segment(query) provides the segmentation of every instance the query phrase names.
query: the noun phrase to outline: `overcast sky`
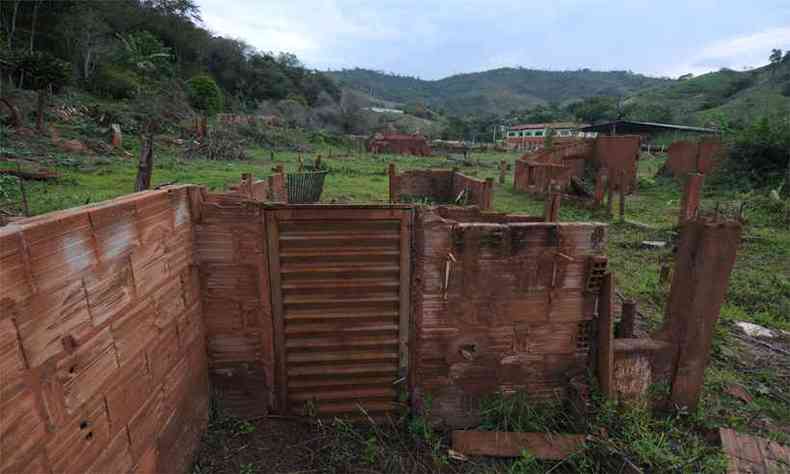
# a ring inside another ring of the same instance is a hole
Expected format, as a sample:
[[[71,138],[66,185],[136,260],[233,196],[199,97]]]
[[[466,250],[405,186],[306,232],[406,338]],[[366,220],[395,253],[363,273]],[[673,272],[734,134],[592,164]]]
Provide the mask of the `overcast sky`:
[[[676,76],[690,72],[697,74],[725,67],[739,69],[766,64],[771,48],[790,49],[790,0],[542,0],[538,1],[474,0],[372,0],[198,0],[206,27],[219,35],[241,39],[262,51],[293,52],[309,67],[321,70],[360,67],[430,79],[506,66],[556,70],[587,68],[599,70],[625,69],[656,76]]]

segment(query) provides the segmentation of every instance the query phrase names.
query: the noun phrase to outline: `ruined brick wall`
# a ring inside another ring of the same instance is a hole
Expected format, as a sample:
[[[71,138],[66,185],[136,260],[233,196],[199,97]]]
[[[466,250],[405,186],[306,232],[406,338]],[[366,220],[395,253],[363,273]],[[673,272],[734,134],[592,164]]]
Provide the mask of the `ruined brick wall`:
[[[180,187],[134,194],[106,203],[47,214],[0,228],[0,473],[37,472],[54,473],[115,472],[186,472],[207,422],[209,394],[198,275],[193,263],[193,200],[197,187]]]
[[[452,191],[450,195],[453,199],[460,194],[463,190],[467,191],[466,203],[469,205],[476,205],[482,210],[490,210],[493,206],[493,180],[489,181],[469,177],[456,171],[452,176]]]
[[[431,414],[456,427],[475,422],[479,397],[499,391],[523,390],[535,397],[564,396],[572,377],[586,372],[590,361],[590,323],[594,316],[595,294],[586,292],[586,275],[590,256],[603,254],[605,247],[606,226],[595,223],[530,223],[504,217],[497,223],[465,222],[443,218],[436,210],[420,209],[415,220],[415,257],[412,295],[413,319],[412,384],[417,405],[424,407],[429,399]]]
[[[466,205],[475,205],[484,210],[492,209],[493,205],[493,182],[469,177],[461,173],[450,170],[411,170],[398,174],[391,169],[389,175],[390,202],[397,202],[425,198],[439,204],[453,203],[463,190],[467,190],[467,194]]]
[[[270,402],[275,403],[272,396],[274,373],[271,309],[267,259],[265,225],[262,207],[241,197],[230,194],[208,194],[203,202],[201,215],[196,227],[196,262],[200,269],[207,340],[209,374],[218,396],[227,409],[237,414],[251,416],[265,413]]]
[[[584,179],[586,162],[600,168],[606,168],[608,174],[615,178],[615,188],[619,189],[620,174],[624,172],[628,187],[627,192],[631,192],[636,188],[637,176],[637,163],[641,138],[637,136],[602,136],[592,140],[578,140],[535,153],[525,155],[516,161],[514,180],[514,187],[517,191],[545,193],[551,180],[555,181],[562,189],[567,189],[573,178]]]
[[[400,202],[405,198],[428,198],[437,202],[447,202],[448,198],[452,193],[452,170],[411,170],[396,174],[390,174],[390,202]]]
[[[613,179],[615,188],[619,190],[621,173],[625,173],[625,179],[627,187],[626,192],[628,193],[632,192],[636,189],[637,181],[637,163],[640,151],[641,137],[637,135],[625,135],[623,136],[603,136],[599,137],[595,140],[594,153],[594,159],[598,165],[607,169],[610,179]]]
[[[697,173],[708,174],[718,165],[721,160],[724,150],[719,138],[707,139],[699,142],[683,141],[676,141],[672,143],[667,151],[668,155],[668,159],[665,166],[674,176],[683,177],[690,173]]]

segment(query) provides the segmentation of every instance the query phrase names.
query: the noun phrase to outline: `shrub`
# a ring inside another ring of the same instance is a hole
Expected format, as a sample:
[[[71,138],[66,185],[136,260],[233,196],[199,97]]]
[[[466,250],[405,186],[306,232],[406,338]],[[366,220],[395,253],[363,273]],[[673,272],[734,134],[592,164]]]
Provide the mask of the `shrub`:
[[[194,108],[199,110],[209,117],[223,109],[223,98],[221,90],[214,80],[209,75],[201,74],[191,78],[187,83],[187,90],[190,103]]]
[[[112,66],[108,65],[101,68],[93,80],[92,88],[94,92],[104,97],[120,100],[125,99],[133,99],[137,94],[141,86],[139,79],[135,73],[117,66]]]
[[[777,116],[773,117],[764,117],[739,130],[734,131],[726,138],[729,143],[730,152],[729,157],[717,171],[713,178],[714,183],[736,187],[742,187],[743,185],[760,187],[774,185],[782,179],[788,163],[790,146],[790,117]]]

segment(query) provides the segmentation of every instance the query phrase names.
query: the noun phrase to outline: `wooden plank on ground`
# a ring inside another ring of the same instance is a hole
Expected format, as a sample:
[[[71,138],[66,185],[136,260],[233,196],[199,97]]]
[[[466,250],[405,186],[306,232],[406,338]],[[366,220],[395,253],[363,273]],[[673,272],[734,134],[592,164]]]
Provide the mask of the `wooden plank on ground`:
[[[561,460],[583,448],[585,436],[578,434],[560,434],[512,432],[460,431],[452,431],[452,449],[466,455],[478,455],[498,457],[520,457],[524,449],[538,459],[553,460]]]

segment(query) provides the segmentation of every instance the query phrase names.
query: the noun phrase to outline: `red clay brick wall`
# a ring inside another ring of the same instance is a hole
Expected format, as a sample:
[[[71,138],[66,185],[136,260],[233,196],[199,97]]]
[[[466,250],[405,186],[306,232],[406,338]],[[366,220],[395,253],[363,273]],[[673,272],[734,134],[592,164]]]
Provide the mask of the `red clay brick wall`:
[[[586,372],[590,358],[589,331],[594,314],[595,294],[585,292],[588,257],[605,252],[606,229],[602,224],[508,222],[507,217],[496,223],[469,223],[443,219],[435,210],[420,209],[415,220],[415,255],[412,298],[414,320],[412,384],[418,406],[430,398],[431,414],[451,425],[463,425],[475,420],[477,403],[481,396],[501,390],[524,390],[535,397],[564,396],[571,377]]]
[[[467,205],[476,205],[485,210],[492,209],[492,184],[490,185],[484,180],[472,178],[450,170],[411,170],[398,174],[390,174],[390,202],[399,202],[405,197],[425,197],[430,198],[440,203],[448,203],[453,202],[463,189],[469,189],[469,194],[467,201]]]
[[[94,472],[186,472],[207,422],[209,397],[198,274],[192,262],[193,232],[191,202],[198,188],[181,187],[139,193],[98,205],[51,213],[0,229],[0,473],[41,472],[54,474]]]
[[[204,316],[206,328],[209,371],[213,386],[225,407],[236,414],[250,416],[266,413],[269,402],[274,403],[276,399],[272,395],[274,375],[271,309],[266,248],[266,235],[262,207],[239,196],[209,194],[202,207],[201,218],[196,228],[196,262],[199,266],[202,284]]]
[[[454,200],[464,189],[468,190],[467,205],[477,205],[482,210],[488,210],[492,208],[492,201],[493,181],[489,184],[487,181],[469,177],[459,172],[455,172],[452,177],[452,191],[451,196]]]
[[[411,170],[390,176],[390,198],[391,202],[400,202],[401,198],[405,196],[418,197],[426,197],[434,199],[440,202],[445,202],[452,192],[452,179],[453,171],[449,170]]]

